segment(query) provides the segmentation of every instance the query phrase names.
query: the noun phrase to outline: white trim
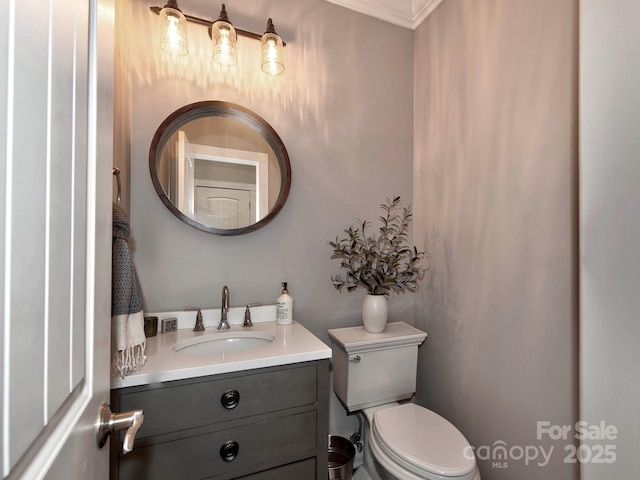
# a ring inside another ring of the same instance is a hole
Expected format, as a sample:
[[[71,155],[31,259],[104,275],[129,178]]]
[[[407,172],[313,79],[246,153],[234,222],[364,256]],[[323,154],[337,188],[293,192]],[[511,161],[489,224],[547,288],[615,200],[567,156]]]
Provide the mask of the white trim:
[[[223,181],[211,180],[198,180],[196,187],[214,188],[218,188],[236,190],[243,190],[255,193],[256,189],[256,185],[254,184],[239,183]]]
[[[13,131],[14,102],[15,50],[15,1],[10,0],[6,10],[8,15],[7,22],[8,29],[7,36],[7,80],[6,88],[7,92],[6,109],[6,149],[4,217],[4,293],[3,330],[2,415],[2,474],[3,478],[7,476],[11,470],[10,451],[10,400],[11,346],[10,342],[11,334],[11,287],[12,265],[11,261],[12,243],[12,204],[13,188],[12,184],[14,156]]]
[[[415,30],[435,9],[443,0],[327,0],[327,1],[364,14],[408,29]]]
[[[436,8],[443,0],[414,0],[414,4],[413,29],[416,29]],[[415,5],[422,4],[418,6]]]
[[[43,353],[44,363],[47,367],[49,360],[50,314],[50,300],[51,250],[51,214],[52,168],[52,128],[53,78],[53,5],[51,0],[48,5],[49,9],[48,26],[47,81],[46,131],[45,176],[45,235],[44,268],[44,298]],[[43,425],[47,425],[49,418],[49,368],[43,368],[43,406],[42,419]]]
[[[70,232],[75,232],[76,226],[76,214],[75,216],[77,201],[76,180],[77,156],[76,146],[77,136],[77,105],[78,87],[77,83],[78,69],[78,0],[73,1],[74,16],[73,23],[74,27],[73,38],[73,72],[72,89],[73,93],[72,102],[71,152],[71,196],[70,200],[71,216]],[[69,304],[70,308],[69,325],[69,343],[68,356],[69,360],[68,371],[68,391],[72,392],[74,388],[74,373],[73,369],[74,349],[74,345],[73,341],[75,332],[74,330],[75,324],[74,320],[76,313],[74,298],[75,267],[74,269],[76,241],[76,235],[72,234],[70,240],[70,276],[68,285],[69,289]]]
[[[89,35],[87,72],[88,76],[87,103],[87,186],[86,191],[87,199],[86,236],[85,269],[86,273],[85,334],[85,388],[91,398],[95,393],[94,375],[95,371],[94,359],[95,333],[96,277],[97,233],[98,177],[98,120],[100,99],[98,89],[99,77],[98,52],[98,18],[99,0],[89,0],[89,32],[96,32]]]

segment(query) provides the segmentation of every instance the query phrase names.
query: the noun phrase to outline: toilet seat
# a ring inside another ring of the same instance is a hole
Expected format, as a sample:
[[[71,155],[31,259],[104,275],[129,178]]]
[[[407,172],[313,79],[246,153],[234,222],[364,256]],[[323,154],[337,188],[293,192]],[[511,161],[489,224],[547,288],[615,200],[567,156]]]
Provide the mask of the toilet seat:
[[[417,405],[409,403],[379,410],[374,413],[371,429],[372,443],[395,463],[421,478],[433,479],[452,478],[459,480],[472,480],[476,473],[475,457],[467,440],[452,424],[437,414]]]

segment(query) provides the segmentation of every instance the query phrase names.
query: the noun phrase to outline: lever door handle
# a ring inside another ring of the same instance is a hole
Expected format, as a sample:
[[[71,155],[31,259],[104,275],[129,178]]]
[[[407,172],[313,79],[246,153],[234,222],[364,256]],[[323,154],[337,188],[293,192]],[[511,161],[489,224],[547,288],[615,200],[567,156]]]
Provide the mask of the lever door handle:
[[[104,447],[110,434],[125,429],[127,430],[122,447],[123,455],[132,451],[135,437],[138,430],[142,425],[144,420],[144,415],[143,410],[134,410],[127,412],[116,414],[112,413],[108,404],[103,403],[100,410],[100,422],[98,428],[98,445],[100,449]]]

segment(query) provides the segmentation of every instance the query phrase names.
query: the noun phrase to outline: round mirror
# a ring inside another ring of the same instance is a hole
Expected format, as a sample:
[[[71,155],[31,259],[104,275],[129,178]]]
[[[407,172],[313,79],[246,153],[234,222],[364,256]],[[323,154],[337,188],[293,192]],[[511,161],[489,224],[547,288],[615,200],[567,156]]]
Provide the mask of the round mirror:
[[[152,181],[160,198],[170,211],[180,219],[195,228],[210,233],[222,235],[235,235],[247,233],[262,227],[275,217],[285,203],[290,189],[291,173],[289,158],[284,144],[273,128],[261,117],[241,106],[222,101],[207,101],[190,104],[177,110],[164,120],[154,135],[150,148],[149,163]]]

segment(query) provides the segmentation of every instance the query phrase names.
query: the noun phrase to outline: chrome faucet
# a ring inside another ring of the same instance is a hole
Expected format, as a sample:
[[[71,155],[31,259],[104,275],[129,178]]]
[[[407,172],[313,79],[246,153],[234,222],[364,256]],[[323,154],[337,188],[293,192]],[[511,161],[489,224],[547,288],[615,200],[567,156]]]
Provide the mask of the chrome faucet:
[[[228,323],[227,318],[229,307],[229,291],[227,286],[225,285],[222,290],[221,318],[219,323],[217,329],[221,330],[225,330],[230,328]]]
[[[201,311],[202,310],[198,307],[185,307],[184,306],[183,311],[197,311],[195,325],[193,329],[194,332],[200,332],[205,331],[205,328],[203,323],[203,319]]]
[[[252,303],[254,304],[250,304],[246,305],[243,327],[253,327],[253,324],[251,319],[251,315],[250,308],[253,307],[263,305],[260,303]]]

